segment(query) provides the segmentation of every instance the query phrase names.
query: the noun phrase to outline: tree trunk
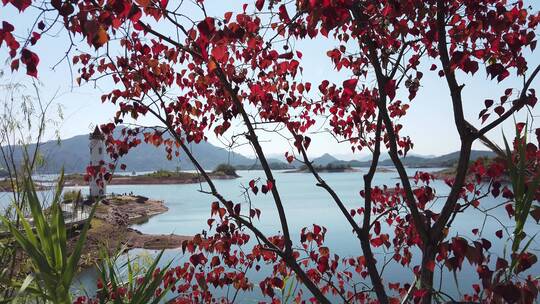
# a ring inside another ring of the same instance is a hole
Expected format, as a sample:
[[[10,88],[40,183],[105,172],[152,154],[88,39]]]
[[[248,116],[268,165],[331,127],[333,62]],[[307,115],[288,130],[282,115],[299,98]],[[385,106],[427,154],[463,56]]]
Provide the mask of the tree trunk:
[[[434,274],[433,269],[436,252],[432,245],[429,245],[424,248],[423,252],[420,277],[420,288],[427,291],[427,292],[422,299],[421,303],[426,304],[431,304],[433,295],[433,282]]]
[[[370,279],[373,285],[373,288],[377,296],[379,303],[384,304],[389,303],[388,297],[385,291],[385,288],[379,273],[376,266],[377,264],[370,246],[369,240],[369,236],[366,234],[360,238],[360,241],[363,253],[366,260],[367,267]]]

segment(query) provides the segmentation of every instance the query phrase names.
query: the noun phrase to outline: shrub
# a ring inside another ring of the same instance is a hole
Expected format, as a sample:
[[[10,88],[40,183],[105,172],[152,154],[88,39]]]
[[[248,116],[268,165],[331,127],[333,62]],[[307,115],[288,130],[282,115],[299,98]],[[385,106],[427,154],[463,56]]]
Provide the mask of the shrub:
[[[57,186],[50,210],[50,218],[46,218],[44,211],[41,207],[41,203],[36,192],[35,186],[30,176],[25,180],[23,186],[23,194],[32,216],[34,228],[24,217],[21,210],[17,209],[20,222],[25,231],[20,231],[15,223],[3,216],[0,219],[11,233],[15,240],[28,256],[32,271],[23,282],[9,282],[12,286],[19,287],[19,293],[29,293],[47,301],[54,303],[66,304],[71,303],[70,287],[75,274],[78,268],[78,263],[91,221],[87,221],[82,230],[72,253],[68,255],[67,248],[67,232],[62,211],[59,205],[63,186],[63,173]],[[93,216],[96,208],[93,208],[89,216],[90,220]]]
[[[72,190],[68,191],[65,191],[63,194],[63,200],[67,202],[76,202],[80,201],[82,197],[81,194],[80,190]]]
[[[228,176],[237,176],[236,170],[233,166],[226,164],[221,164],[217,166],[213,172],[216,173],[222,173]]]

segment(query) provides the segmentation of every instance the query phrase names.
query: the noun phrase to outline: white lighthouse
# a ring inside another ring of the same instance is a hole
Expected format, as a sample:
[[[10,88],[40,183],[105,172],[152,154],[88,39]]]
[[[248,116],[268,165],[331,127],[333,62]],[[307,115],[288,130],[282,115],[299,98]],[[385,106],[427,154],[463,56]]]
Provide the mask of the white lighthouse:
[[[90,197],[100,197],[105,196],[106,192],[106,180],[100,172],[104,164],[105,142],[105,138],[103,134],[96,125],[94,132],[90,134],[89,138],[90,140],[89,146],[90,152],[90,166],[93,167],[94,175],[90,176],[89,183],[89,191]]]

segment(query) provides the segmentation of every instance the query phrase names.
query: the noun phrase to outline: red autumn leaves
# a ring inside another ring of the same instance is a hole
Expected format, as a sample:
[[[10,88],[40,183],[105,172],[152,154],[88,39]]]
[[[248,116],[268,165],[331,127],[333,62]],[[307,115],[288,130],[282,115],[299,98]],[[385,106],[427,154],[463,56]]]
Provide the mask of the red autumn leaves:
[[[253,1],[255,12],[226,13],[220,18],[206,15],[190,24],[180,39],[165,31],[156,35],[146,20],[166,21],[167,1],[63,1],[55,0],[50,2],[69,31],[80,36],[97,50],[109,43],[109,35],[116,35],[125,53],[111,59],[102,57],[99,53],[76,56],[73,61],[80,69],[80,82],[111,74],[116,87],[102,97],[102,102],[110,102],[118,106],[114,124],[121,124],[126,117],[136,120],[149,113],[148,107],[140,101],[146,96],[160,96],[160,92],[175,91],[174,97],[155,101],[164,120],[183,142],[202,142],[209,132],[225,137],[234,119],[240,118],[242,106],[256,108],[256,120],[282,124],[293,134],[294,146],[300,151],[309,148],[312,139],[306,135],[319,117],[328,118],[330,132],[350,143],[353,150],[372,149],[379,141],[388,148],[392,142],[386,129],[377,139],[374,135],[378,116],[383,109],[387,110],[399,153],[406,153],[412,146],[411,139],[398,133],[404,127],[397,122],[413,104],[399,99],[400,90],[408,89],[409,100],[413,100],[421,87],[422,69],[435,61],[431,69],[443,77],[448,77],[460,70],[472,78],[484,67],[489,79],[500,81],[508,79],[515,70],[518,76],[528,70],[523,50],[536,48],[534,29],[540,18],[525,11],[520,3],[502,5],[502,1],[445,1],[448,65],[439,62],[437,11],[436,1],[370,1],[357,12],[349,0],[320,0],[298,1],[296,6],[261,0]],[[232,285],[237,289],[253,288],[243,274],[224,268],[242,266],[250,268],[260,260],[273,265],[271,276],[257,283],[265,295],[274,296],[275,290],[284,288],[284,278],[294,275],[277,253],[285,247],[286,240],[280,233],[268,237],[274,247],[258,244],[249,252],[238,248],[250,238],[234,218],[246,218],[250,223],[260,216],[260,210],[237,202],[225,201],[212,203],[208,233],[185,244],[184,249],[192,253],[186,266],[179,270],[189,283],[177,288],[207,301],[213,296],[207,292],[208,283],[220,287]],[[403,185],[398,184],[391,188],[384,186],[371,188],[372,218],[368,231],[368,246],[393,250],[393,261],[407,267],[416,260],[411,255],[425,247],[405,205]],[[336,279],[339,287],[348,285],[353,270],[365,279],[368,274],[364,255],[341,260],[324,244],[326,229],[316,224],[310,229],[302,229],[300,239],[303,251],[293,252],[293,258],[300,260],[309,278],[327,290],[333,290],[321,280],[325,274]],[[316,37],[320,39],[333,38],[340,46],[326,53],[344,81],[335,84],[321,78],[317,90],[310,92],[311,83],[302,81],[302,54],[291,44],[284,47],[267,39],[267,29],[274,30],[283,41]],[[449,234],[448,243],[440,245],[436,260],[420,265],[433,272],[437,263],[456,271],[466,259],[475,265],[483,285],[491,276],[489,266],[484,264],[490,244],[477,230],[472,234],[479,239],[469,240]],[[493,179],[489,195],[511,199],[512,193],[498,182],[504,170],[498,163],[487,165],[476,163],[470,167],[475,178],[459,189],[460,208],[484,206],[480,199],[473,199],[481,182]],[[18,42],[13,35],[14,27],[5,21],[0,32],[0,42],[5,42],[14,58],[19,53],[29,75],[37,76],[39,57],[28,48],[37,42],[41,35],[32,33],[28,44]],[[420,172],[413,177],[417,183],[412,190],[412,199],[426,222],[431,223],[439,218],[437,211],[427,209],[437,196],[430,184],[433,176]],[[511,90],[497,101],[487,100],[479,118],[486,121],[491,111],[502,117],[512,97]],[[124,155],[143,139],[125,138],[120,140],[108,139],[114,158]],[[144,135],[145,142],[164,147],[169,159],[177,149],[158,132]],[[276,191],[273,181],[251,180],[246,190],[256,195]],[[375,59],[381,63],[383,77],[379,84],[372,81]],[[517,257],[521,266],[525,270],[535,262],[535,257],[524,255]],[[368,209],[359,205],[350,212],[356,221],[365,217]],[[260,12],[266,8],[277,16],[271,24],[264,24],[267,18]],[[535,106],[535,91],[529,90],[523,105]],[[22,10],[28,7],[29,1],[5,1]],[[410,288],[393,283],[391,287],[405,296]],[[504,295],[518,287],[505,285],[496,288]],[[121,37],[120,27],[132,27],[129,37]],[[507,261],[497,261],[496,271],[508,267]],[[426,296],[427,291],[419,289],[411,293],[416,297]],[[506,208],[509,216],[515,216],[514,206],[510,202]],[[367,300],[368,294],[350,295],[356,300]],[[338,266],[343,264],[355,267],[341,272]],[[394,63],[400,63],[396,74],[391,71]],[[287,153],[286,160],[291,163],[295,156]],[[360,204],[365,200],[366,191],[361,191]],[[20,62],[16,58],[11,65],[15,70]],[[504,238],[501,229],[493,237]],[[44,31],[45,25],[38,22],[38,29]],[[531,155],[537,152],[531,146]]]
[[[9,53],[11,58],[12,58],[11,67],[12,70],[17,70],[19,67],[19,60],[25,65],[27,70],[27,74],[34,77],[37,77],[37,67],[39,63],[39,58],[36,54],[25,47],[21,49],[20,59],[15,58],[20,47],[19,42],[15,38],[13,34],[14,28],[9,22],[3,21],[2,24],[2,28],[0,28],[0,48],[4,42],[5,42],[10,51]],[[39,34],[35,33],[34,34],[31,39],[33,45],[39,38]]]
[[[33,52],[25,48],[21,50],[21,62],[26,65],[27,69],[27,74],[34,77],[37,77],[37,68],[39,61],[39,57]]]
[[[264,195],[273,189],[273,182],[268,180],[266,183],[266,184],[261,185],[261,191]],[[249,182],[249,186],[252,192],[256,195],[258,194],[259,188],[257,185],[257,180],[252,180]]]
[[[5,5],[8,3],[10,3],[15,7],[21,12],[22,12],[31,5],[32,1],[33,0],[2,0],[3,4]]]

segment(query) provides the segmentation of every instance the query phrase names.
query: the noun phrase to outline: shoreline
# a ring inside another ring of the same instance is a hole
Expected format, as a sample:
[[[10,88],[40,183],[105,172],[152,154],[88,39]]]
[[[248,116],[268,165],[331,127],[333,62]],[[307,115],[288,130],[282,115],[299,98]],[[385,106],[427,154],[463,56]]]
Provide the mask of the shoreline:
[[[316,167],[316,172],[319,173],[344,173],[355,172],[359,172],[362,170],[354,168],[336,169],[317,169]],[[310,173],[312,172],[308,169],[293,169],[295,170],[291,170],[283,171],[283,173]]]
[[[189,184],[205,182],[204,178],[195,174],[189,176],[171,177],[136,176],[114,176],[106,185],[145,185],[168,184]],[[66,176],[64,187],[73,187],[87,184],[82,175]],[[231,180],[241,177],[237,175],[233,176],[234,175],[217,174],[213,173],[208,176],[213,180]]]
[[[195,173],[190,173],[182,172],[176,176],[151,176],[147,175],[133,176],[126,176],[122,175],[114,176],[106,185],[155,185],[164,184],[168,185],[173,184],[187,184],[202,183],[206,182],[203,177]],[[69,174],[64,176],[64,187],[72,187],[87,186],[88,182],[84,180],[84,174]],[[213,180],[231,180],[239,178],[239,175],[228,175],[221,172],[212,172],[207,175]],[[53,181],[45,180],[34,180],[37,191],[43,191],[52,188],[56,185]],[[13,192],[13,188],[9,180],[3,179],[0,178],[0,192]]]
[[[154,216],[167,212],[169,209],[165,206],[163,201],[153,200],[140,196],[118,196],[108,197],[102,200],[96,208],[96,212],[94,217],[91,221],[91,225],[82,252],[79,267],[83,269],[93,266],[98,261],[100,248],[105,248],[112,254],[119,250],[129,250],[138,248],[154,250],[168,249],[172,249],[181,247],[183,242],[192,239],[192,236],[173,234],[145,234],[131,227],[132,225],[143,222]],[[68,242],[68,248],[72,249],[77,241],[78,232],[74,232],[71,236]]]
[[[319,173],[348,173],[361,172],[364,170],[369,170],[369,167],[351,167],[349,168],[328,169],[326,168],[316,170],[318,174]],[[310,173],[312,172],[308,169],[294,169],[290,170],[284,170],[281,172],[286,173]],[[384,173],[395,172],[396,172],[396,170],[392,168],[386,167],[377,167],[376,172]]]

